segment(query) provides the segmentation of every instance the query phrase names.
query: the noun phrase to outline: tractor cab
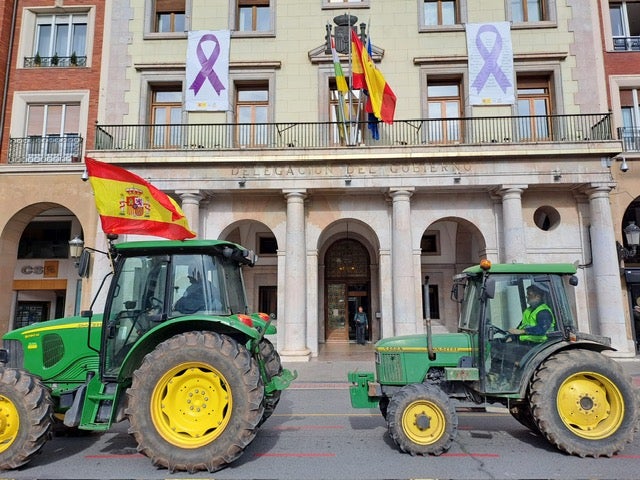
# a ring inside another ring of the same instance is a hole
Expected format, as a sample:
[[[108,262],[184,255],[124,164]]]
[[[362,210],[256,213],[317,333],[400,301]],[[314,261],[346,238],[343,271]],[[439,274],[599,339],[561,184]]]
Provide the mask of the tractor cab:
[[[521,266],[505,264],[485,270],[480,266],[469,269],[455,279],[451,298],[463,304],[459,321],[459,331],[468,333],[472,341],[473,350],[478,355],[473,360],[480,373],[480,384],[478,390],[487,395],[517,393],[529,371],[528,367],[537,362],[532,362],[539,354],[541,359],[548,354],[543,353],[565,339],[574,329],[574,317],[566,292],[569,285],[577,285],[577,279],[573,274],[576,268],[572,265],[558,265],[551,270],[547,264],[537,272],[535,268],[525,272]]]

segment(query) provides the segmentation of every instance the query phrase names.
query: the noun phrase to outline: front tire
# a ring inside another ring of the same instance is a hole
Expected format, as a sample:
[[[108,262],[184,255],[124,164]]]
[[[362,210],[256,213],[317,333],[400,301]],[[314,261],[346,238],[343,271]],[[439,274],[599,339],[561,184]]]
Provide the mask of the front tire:
[[[613,360],[599,353],[585,350],[572,350],[557,353],[548,358],[539,368],[532,381],[530,403],[535,422],[541,432],[551,443],[567,453],[583,457],[611,456],[619,452],[631,441],[638,426],[638,401],[633,387],[620,366]]]
[[[128,408],[126,412],[130,423],[129,433],[133,434],[138,444],[138,450],[151,458],[154,465],[165,467],[172,471],[186,471],[192,473],[200,470],[217,471],[237,459],[254,438],[264,411],[263,401],[264,389],[257,364],[246,348],[227,336],[211,332],[188,332],[168,339],[146,356],[141,366],[133,375],[132,385],[128,391]]]
[[[43,446],[50,437],[54,420],[53,415],[53,406],[49,392],[38,379],[27,372],[11,368],[2,368],[0,372],[0,470],[15,469],[27,463]]]
[[[447,451],[457,434],[458,419],[453,405],[446,394],[438,387],[426,384],[411,384],[404,387],[393,396],[388,404],[387,417],[389,434],[401,451],[410,453],[412,455],[439,455]]]

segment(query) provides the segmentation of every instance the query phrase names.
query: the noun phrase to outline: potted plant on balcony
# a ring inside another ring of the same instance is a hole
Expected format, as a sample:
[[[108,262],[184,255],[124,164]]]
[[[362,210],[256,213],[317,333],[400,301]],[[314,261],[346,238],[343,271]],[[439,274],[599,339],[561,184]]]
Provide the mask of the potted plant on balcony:
[[[34,57],[33,60],[34,65],[39,67],[40,65],[41,67],[41,57],[38,52],[37,52]]]
[[[75,51],[71,53],[70,60],[70,64],[73,66],[77,66],[77,56]]]
[[[59,62],[59,58],[57,53],[57,51],[51,59],[51,65],[56,66],[57,66]]]

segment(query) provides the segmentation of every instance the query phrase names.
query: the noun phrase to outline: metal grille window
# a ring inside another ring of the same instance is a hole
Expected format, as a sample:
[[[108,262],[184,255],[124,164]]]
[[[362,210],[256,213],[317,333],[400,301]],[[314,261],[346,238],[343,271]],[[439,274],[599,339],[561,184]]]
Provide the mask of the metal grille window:
[[[87,14],[66,14],[60,15],[54,14],[52,15],[38,15],[36,23],[36,28],[34,50],[34,54],[42,58],[49,58],[70,57],[74,55],[78,57],[86,56],[87,32]]]
[[[186,30],[185,23],[185,0],[155,0],[155,10],[154,15],[155,21],[154,25],[155,29],[154,31],[163,33],[170,32],[183,32]]]

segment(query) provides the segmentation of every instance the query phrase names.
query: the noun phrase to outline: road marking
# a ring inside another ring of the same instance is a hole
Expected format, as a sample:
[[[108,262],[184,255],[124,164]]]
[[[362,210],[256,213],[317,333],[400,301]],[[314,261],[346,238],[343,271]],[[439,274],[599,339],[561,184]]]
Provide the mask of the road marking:
[[[336,454],[330,453],[258,453],[254,455],[257,457],[281,457],[279,458],[286,457],[336,457]]]
[[[305,425],[303,426],[289,426],[291,427],[284,426],[271,428],[271,430],[279,430],[283,431],[290,430],[317,429],[344,429],[344,426],[334,425]]]

